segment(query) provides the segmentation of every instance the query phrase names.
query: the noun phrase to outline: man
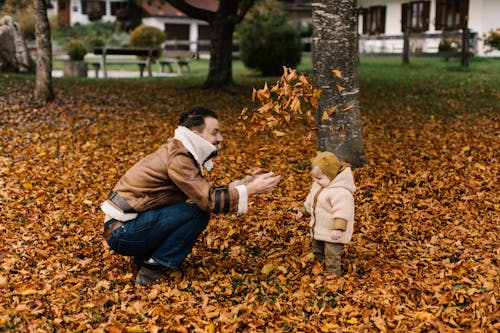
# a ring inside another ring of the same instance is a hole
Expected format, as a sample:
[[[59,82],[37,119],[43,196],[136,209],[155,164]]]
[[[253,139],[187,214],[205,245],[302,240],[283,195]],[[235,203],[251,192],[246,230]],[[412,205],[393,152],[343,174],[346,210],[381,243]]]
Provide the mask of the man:
[[[166,269],[178,270],[186,256],[190,253],[197,238],[207,226],[211,213],[225,213],[232,212],[247,213],[248,197],[257,194],[271,193],[281,178],[271,172],[247,177],[226,187],[215,187],[203,177],[204,169],[209,171],[213,168],[212,158],[217,154],[222,137],[216,112],[199,106],[181,114],[174,136],[153,153],[145,157],[129,169],[118,182],[101,208],[105,214],[104,236],[111,249],[122,255],[134,257],[134,261],[141,265],[134,283],[141,285],[150,285],[157,280],[166,277]]]

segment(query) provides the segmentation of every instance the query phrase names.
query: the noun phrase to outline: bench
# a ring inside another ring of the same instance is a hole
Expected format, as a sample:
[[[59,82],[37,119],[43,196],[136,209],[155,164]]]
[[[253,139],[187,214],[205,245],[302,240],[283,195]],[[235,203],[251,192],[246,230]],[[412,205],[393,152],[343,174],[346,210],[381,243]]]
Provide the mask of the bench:
[[[97,79],[99,69],[102,68],[104,78],[107,78],[107,65],[127,65],[134,64],[139,67],[140,77],[143,77],[146,68],[150,77],[152,76],[151,66],[155,57],[157,57],[159,53],[158,49],[146,48],[94,48],[94,54],[101,55],[101,62],[89,62],[95,71],[95,75]],[[111,59],[106,57],[109,55],[124,56],[130,56],[141,57],[137,59],[115,58]]]
[[[187,69],[188,73],[191,73],[190,61],[194,58],[196,58],[196,53],[191,51],[183,50],[164,50],[163,55],[165,58],[158,60],[159,70],[162,74],[165,70],[165,66],[168,67],[170,72],[173,73],[174,71],[172,66],[174,63],[177,67],[177,73],[181,75],[183,74],[183,66]]]

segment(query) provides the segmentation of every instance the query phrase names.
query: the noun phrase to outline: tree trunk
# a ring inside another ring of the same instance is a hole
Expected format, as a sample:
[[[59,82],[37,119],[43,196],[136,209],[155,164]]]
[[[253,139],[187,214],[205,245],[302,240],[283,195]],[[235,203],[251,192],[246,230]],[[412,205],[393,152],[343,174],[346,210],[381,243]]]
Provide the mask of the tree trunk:
[[[34,0],[34,4],[36,23],[35,29],[36,45],[37,49],[36,72],[35,99],[36,101],[44,104],[54,99],[54,95],[52,87],[52,51],[51,44],[50,27],[47,15],[46,0]]]
[[[225,86],[230,86],[234,84],[232,73],[232,56],[233,34],[235,27],[234,23],[223,22],[214,22],[210,25],[211,29],[211,41],[210,60],[208,77],[204,85],[207,88],[217,88]]]
[[[410,31],[411,15],[410,6],[409,4],[404,8],[406,8],[404,13],[402,14],[406,16],[406,18],[404,22],[403,45],[403,64],[409,64],[410,42]]]
[[[234,85],[232,74],[232,56],[233,34],[236,24],[240,22],[248,11],[253,5],[256,0],[220,0],[218,8],[216,12],[206,10],[193,6],[185,0],[162,0],[168,2],[173,6],[187,15],[210,23],[211,33],[211,46],[209,71],[207,79],[204,86],[208,88],[219,88]]]
[[[313,80],[316,87],[321,88],[322,92],[316,117],[319,126],[318,139],[318,148],[322,151],[330,151],[336,154],[340,159],[349,163],[356,167],[362,166],[365,162],[360,120],[359,97],[359,88],[357,66],[358,47],[357,42],[357,27],[356,0],[321,0],[313,2],[313,37],[312,42],[313,64]],[[332,70],[341,70],[344,80],[339,80],[332,74]],[[329,115],[336,107],[336,112],[331,114],[329,120],[323,120],[322,116],[326,111]],[[346,89],[341,92],[337,90],[336,83]]]

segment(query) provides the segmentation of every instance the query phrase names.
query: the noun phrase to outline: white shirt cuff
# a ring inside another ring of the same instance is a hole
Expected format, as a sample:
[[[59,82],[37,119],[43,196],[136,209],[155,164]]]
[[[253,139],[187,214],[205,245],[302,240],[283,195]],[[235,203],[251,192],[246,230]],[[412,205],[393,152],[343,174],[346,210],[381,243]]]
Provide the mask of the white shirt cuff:
[[[102,211],[108,216],[106,218],[110,217],[119,221],[125,222],[136,218],[138,214],[136,213],[125,213],[122,211],[116,208],[106,200],[101,206]]]
[[[239,196],[238,209],[238,213],[242,213],[243,214],[247,213],[248,209],[248,194],[247,189],[245,185],[237,185],[236,188],[238,192]]]

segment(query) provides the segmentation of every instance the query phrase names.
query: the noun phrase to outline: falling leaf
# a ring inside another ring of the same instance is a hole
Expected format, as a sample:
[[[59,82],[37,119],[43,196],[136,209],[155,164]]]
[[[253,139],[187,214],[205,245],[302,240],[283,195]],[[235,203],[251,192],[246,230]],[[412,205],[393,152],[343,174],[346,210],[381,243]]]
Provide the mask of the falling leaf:
[[[334,69],[333,71],[332,69],[332,74],[336,75],[334,76],[341,80],[343,80],[343,76],[341,71],[336,69]]]

